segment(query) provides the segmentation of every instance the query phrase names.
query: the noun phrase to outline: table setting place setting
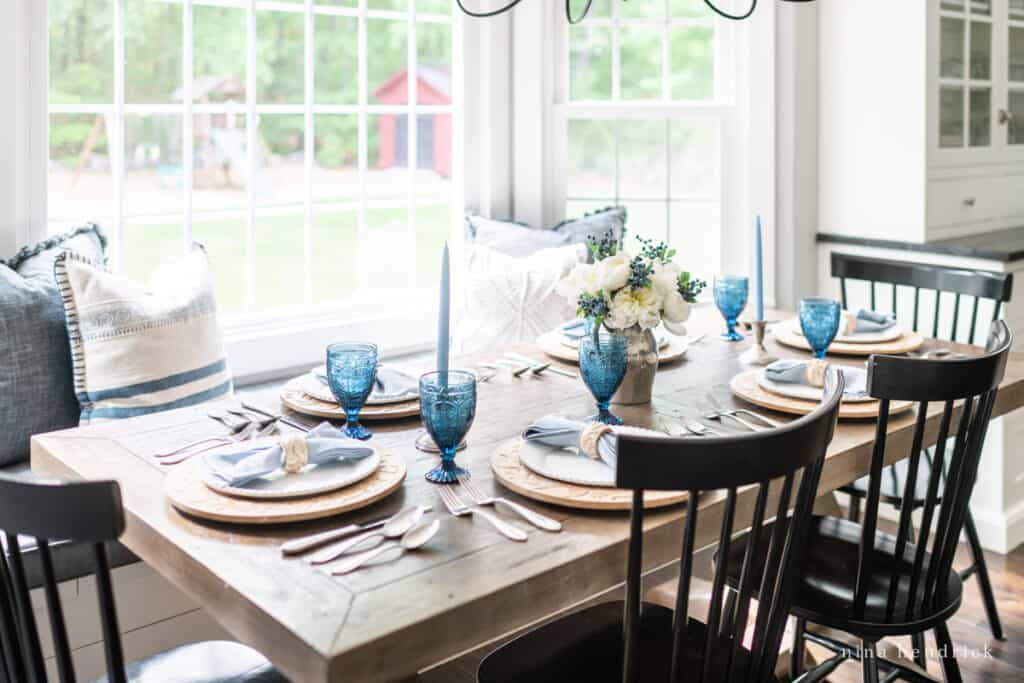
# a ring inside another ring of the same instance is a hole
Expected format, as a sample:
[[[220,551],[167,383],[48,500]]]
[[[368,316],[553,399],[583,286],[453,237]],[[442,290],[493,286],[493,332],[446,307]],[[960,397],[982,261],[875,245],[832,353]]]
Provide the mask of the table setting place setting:
[[[802,298],[796,318],[772,323],[775,340],[801,357],[777,359],[766,349],[760,219],[755,232],[755,320],[749,324],[754,340],[739,358],[746,366],[727,385],[736,402],[726,406],[710,392],[696,416],[657,415],[658,430],[625,424],[617,407],[649,406],[659,365],[709,335],[686,336],[690,307],[707,284],[673,264],[674,249],[641,238],[637,255],[628,254],[609,236],[589,241],[594,263],[578,265],[559,285],[559,291],[578,306],[577,318],[551,331],[539,350],[559,360],[576,363],[578,374],[524,354],[509,353],[494,363],[479,363],[476,370],[449,368],[450,282],[447,244],[442,259],[436,369],[422,373],[398,364],[380,363],[377,344],[339,341],[326,347],[325,363],[288,382],[279,398],[284,410],[325,420],[315,426],[245,403],[209,413],[230,431],[155,456],[158,462],[172,466],[164,484],[171,505],[190,516],[238,524],[288,524],[342,515],[371,506],[403,488],[409,465],[394,449],[373,445],[373,423],[419,416],[423,429],[412,445],[439,461],[423,475],[439,498],[414,502],[388,517],[293,538],[281,544],[281,555],[339,576],[427,548],[443,523],[458,524],[479,516],[483,526],[514,542],[528,542],[531,533],[560,533],[561,522],[503,494],[506,490],[531,501],[568,509],[624,511],[632,506],[632,492],[616,488],[616,447],[619,433],[702,438],[780,428],[786,421],[759,412],[795,416],[812,412],[820,400],[829,356],[839,355],[846,388],[839,415],[842,419],[876,419],[880,402],[868,395],[865,364],[848,358],[876,353],[916,353],[924,341],[889,314],[866,310],[843,312],[838,301],[825,298]],[[492,490],[456,461],[477,415],[478,385],[489,381],[502,368],[518,377],[552,375],[583,382],[597,409],[589,416],[550,414],[533,417],[522,433],[497,443],[490,455]],[[712,284],[714,302],[726,323],[720,342],[734,345],[745,340],[738,320],[747,303],[751,277],[717,275]],[[686,500],[686,492],[646,491],[643,505],[653,508],[678,504]],[[893,402],[891,412],[911,409],[912,405]]]

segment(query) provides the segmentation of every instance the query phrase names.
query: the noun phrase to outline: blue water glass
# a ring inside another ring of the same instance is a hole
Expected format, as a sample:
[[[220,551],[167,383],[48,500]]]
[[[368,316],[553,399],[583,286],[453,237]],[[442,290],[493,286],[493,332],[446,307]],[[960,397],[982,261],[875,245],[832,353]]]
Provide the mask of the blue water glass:
[[[601,332],[595,339],[595,334],[589,334],[579,339],[579,362],[582,378],[597,402],[599,412],[587,419],[613,425],[622,424],[622,420],[610,412],[608,403],[623,381],[627,367],[627,340],[625,336]]]
[[[454,371],[426,373],[419,379],[421,416],[426,429],[441,452],[441,464],[425,474],[427,480],[436,483],[455,483],[459,475],[468,475],[466,471],[455,464],[456,451],[473,423],[476,410],[476,378],[471,372]]]
[[[727,322],[727,331],[720,336],[724,339],[730,341],[742,341],[745,337],[735,330],[737,319],[747,303],[749,287],[749,278],[744,276],[734,276],[725,275],[714,277],[714,297],[716,305]]]
[[[328,345],[326,363],[328,385],[339,404],[346,411],[347,423],[344,431],[347,436],[362,440],[369,439],[373,434],[359,423],[359,413],[374,388],[378,364],[378,349],[376,345],[367,343],[337,343]]]
[[[824,359],[828,348],[838,332],[841,315],[840,303],[834,299],[822,298],[803,298],[799,304],[799,320],[803,334],[817,359]]]

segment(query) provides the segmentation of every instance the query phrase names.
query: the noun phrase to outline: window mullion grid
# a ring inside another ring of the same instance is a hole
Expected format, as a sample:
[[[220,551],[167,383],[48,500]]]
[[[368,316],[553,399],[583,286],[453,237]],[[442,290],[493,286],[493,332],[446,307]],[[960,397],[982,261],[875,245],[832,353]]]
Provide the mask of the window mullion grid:
[[[671,36],[670,31],[670,14],[671,10],[669,0],[665,0],[664,5],[665,20],[662,27],[662,46],[662,99],[668,103],[672,98],[671,86],[670,45]],[[672,234],[671,215],[671,167],[670,120],[666,117],[664,121],[665,143],[665,237],[666,243],[671,243]]]
[[[662,79],[662,99],[666,101],[670,101],[672,97],[671,90],[671,81],[670,77],[671,73],[670,62],[670,38],[669,13],[670,9],[668,0],[665,0],[664,6],[665,20],[662,24],[661,39]]]
[[[307,306],[311,305],[313,298],[312,254],[313,250],[312,229],[313,221],[312,192],[315,145],[315,128],[313,112],[315,73],[315,57],[313,0],[306,0],[304,19],[304,81],[304,176],[305,180],[304,197],[304,300]]]
[[[183,189],[183,237],[186,250],[190,248],[193,240],[192,214],[194,159],[193,132],[194,123],[193,110],[194,51],[193,34],[193,0],[184,0],[182,9],[183,13],[182,104],[182,167]]]
[[[111,127],[112,149],[111,160],[112,164],[114,213],[116,244],[114,259],[115,269],[120,270],[124,262],[125,238],[123,192],[125,165],[124,137],[125,75],[125,0],[116,0],[114,7],[114,103]]]
[[[416,3],[411,0],[407,20],[407,111],[407,164],[408,168],[407,187],[407,231],[411,246],[411,253],[416,254],[416,177],[418,166],[418,119],[417,114],[418,92],[418,57],[416,23]]]
[[[367,0],[359,0],[358,37],[358,106],[358,178],[359,192],[357,226],[357,253],[362,250],[367,231],[367,179],[368,157],[368,117],[366,108],[368,103]]]
[[[247,51],[246,66],[246,113],[247,169],[246,189],[247,197],[245,253],[245,305],[251,309],[255,305],[256,261],[256,222],[255,209],[256,197],[257,153],[259,142],[259,130],[256,110],[257,60],[256,0],[249,0],[247,8],[246,25],[246,47]]]
[[[619,18],[619,3],[613,1],[612,9],[611,45],[612,55],[612,101],[619,101],[621,96],[620,77],[620,38],[619,33],[620,29]]]

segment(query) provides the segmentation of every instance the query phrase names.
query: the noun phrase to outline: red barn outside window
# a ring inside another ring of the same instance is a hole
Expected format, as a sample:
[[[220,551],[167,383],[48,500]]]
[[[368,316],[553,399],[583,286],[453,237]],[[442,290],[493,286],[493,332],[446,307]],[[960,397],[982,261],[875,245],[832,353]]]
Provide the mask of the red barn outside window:
[[[451,177],[451,114],[419,113],[417,117],[417,167],[421,169],[431,169],[443,177]],[[376,167],[381,168],[406,166],[408,162],[408,127],[406,114],[381,114],[378,119],[378,145]],[[451,101],[451,76],[447,69],[420,64],[417,77],[417,105],[449,105]],[[388,78],[373,94],[379,104],[407,104],[408,70],[403,70]]]

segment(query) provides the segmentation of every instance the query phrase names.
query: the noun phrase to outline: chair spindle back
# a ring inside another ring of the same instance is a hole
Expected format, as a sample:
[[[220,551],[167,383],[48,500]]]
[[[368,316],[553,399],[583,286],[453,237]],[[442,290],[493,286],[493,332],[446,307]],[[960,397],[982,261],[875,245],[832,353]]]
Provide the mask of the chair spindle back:
[[[618,443],[617,486],[633,490],[624,629],[625,650],[623,682],[634,683],[638,677],[642,570],[643,491],[647,490],[686,490],[688,497],[674,618],[670,682],[717,683],[721,681],[765,681],[772,675],[798,574],[800,557],[827,448],[834,432],[843,385],[842,374],[829,370],[823,400],[814,412],[776,430],[732,436],[672,438],[619,434]],[[681,655],[687,650],[689,600],[703,495],[721,495],[725,491],[718,540],[718,557],[707,618],[702,671],[686,671]],[[751,505],[749,540],[743,560],[736,600],[725,600],[729,548],[734,535],[747,527],[746,511]],[[749,658],[740,656],[754,598],[758,601]],[[764,573],[754,566],[755,557],[766,556]]]

